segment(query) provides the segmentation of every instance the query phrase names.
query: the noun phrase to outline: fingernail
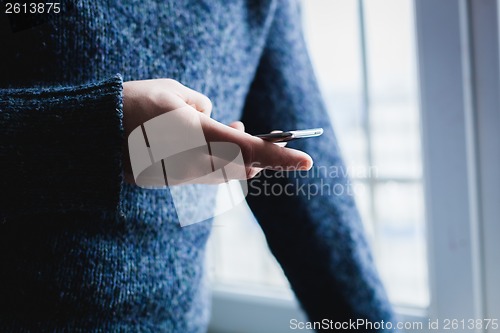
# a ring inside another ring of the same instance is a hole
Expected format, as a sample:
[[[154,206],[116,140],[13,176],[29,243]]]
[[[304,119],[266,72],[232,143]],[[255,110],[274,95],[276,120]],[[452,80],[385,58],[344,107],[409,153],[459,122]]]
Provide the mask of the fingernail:
[[[310,160],[306,161],[302,161],[298,166],[298,170],[310,170],[312,167],[312,161],[308,161]]]

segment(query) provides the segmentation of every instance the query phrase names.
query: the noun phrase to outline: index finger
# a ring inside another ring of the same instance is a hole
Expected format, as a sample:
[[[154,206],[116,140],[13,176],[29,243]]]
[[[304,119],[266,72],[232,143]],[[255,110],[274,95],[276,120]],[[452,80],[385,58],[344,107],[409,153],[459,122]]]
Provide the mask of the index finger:
[[[254,166],[262,168],[268,168],[278,170],[309,170],[313,164],[312,158],[307,154],[301,151],[289,148],[280,147],[274,144],[222,124],[200,113],[200,118],[204,134],[207,141],[212,142],[231,142],[237,144],[242,151],[244,161],[246,165]]]

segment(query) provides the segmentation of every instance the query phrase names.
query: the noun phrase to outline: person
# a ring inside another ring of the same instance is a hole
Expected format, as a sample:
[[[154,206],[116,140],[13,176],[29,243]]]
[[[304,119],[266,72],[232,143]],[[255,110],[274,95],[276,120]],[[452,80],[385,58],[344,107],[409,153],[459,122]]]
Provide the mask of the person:
[[[0,54],[0,154],[1,158],[0,231],[0,331],[5,332],[205,332],[209,318],[209,294],[204,267],[205,244],[211,230],[211,219],[184,228],[179,225],[169,188],[161,190],[142,189],[131,182],[126,137],[144,122],[166,112],[190,105],[204,121],[203,131],[208,140],[231,141],[241,147],[251,184],[247,200],[265,233],[271,250],[278,260],[310,321],[365,319],[375,322],[394,320],[383,286],[379,280],[352,196],[347,193],[308,195],[299,190],[293,195],[262,195],[258,177],[281,186],[348,186],[348,179],[340,174],[332,178],[318,166],[343,167],[341,156],[308,58],[300,25],[299,2],[290,0],[242,1],[134,1],[80,0],[60,3],[60,11],[18,15],[1,13],[0,20],[1,47]],[[275,129],[302,129],[322,126],[326,130],[321,138],[297,141],[284,149],[247,134],[265,133]],[[207,193],[197,203],[189,201],[193,193],[186,189],[183,209],[195,213],[213,209],[216,193]],[[291,172],[281,178],[254,165],[310,171]]]

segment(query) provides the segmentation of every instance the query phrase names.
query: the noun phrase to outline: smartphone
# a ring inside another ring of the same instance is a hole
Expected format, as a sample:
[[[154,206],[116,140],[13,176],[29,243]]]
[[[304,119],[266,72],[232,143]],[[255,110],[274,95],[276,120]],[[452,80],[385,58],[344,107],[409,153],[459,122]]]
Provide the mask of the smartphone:
[[[279,142],[286,142],[298,139],[305,138],[315,137],[319,136],[323,134],[323,128],[315,128],[313,129],[298,130],[279,132],[275,133],[261,134],[255,136],[264,140],[269,141],[274,143]]]

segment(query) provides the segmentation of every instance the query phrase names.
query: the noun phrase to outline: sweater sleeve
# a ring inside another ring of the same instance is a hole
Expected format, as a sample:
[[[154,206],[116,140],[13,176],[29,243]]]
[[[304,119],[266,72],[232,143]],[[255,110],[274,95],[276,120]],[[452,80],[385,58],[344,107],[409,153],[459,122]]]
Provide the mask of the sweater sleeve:
[[[392,320],[392,311],[377,273],[354,200],[339,148],[316,82],[307,52],[300,25],[300,9],[295,1],[279,1],[255,78],[247,99],[243,120],[249,133],[265,133],[275,129],[290,130],[323,127],[325,131],[321,137],[292,142],[287,146],[305,151],[311,155],[315,164],[311,171],[284,173],[267,171],[250,181],[247,201],[265,233],[269,247],[281,265],[298,299],[311,320],[319,321],[326,319],[341,321],[352,319],[365,319],[373,321]],[[359,331],[371,331],[361,326]]]
[[[57,214],[74,212],[113,213],[118,205],[121,182],[121,158],[123,141],[122,112],[122,78],[118,75],[105,81],[80,86],[62,87],[0,89],[0,222],[8,222],[9,218],[37,214]]]

